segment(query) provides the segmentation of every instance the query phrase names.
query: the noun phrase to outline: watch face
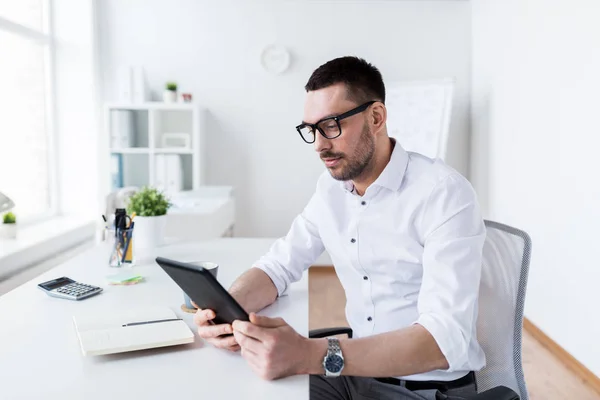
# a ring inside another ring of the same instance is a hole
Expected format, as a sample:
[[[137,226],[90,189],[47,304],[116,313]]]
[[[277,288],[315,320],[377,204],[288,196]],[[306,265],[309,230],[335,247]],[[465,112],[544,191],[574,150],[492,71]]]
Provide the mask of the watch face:
[[[328,371],[332,373],[336,373],[340,372],[344,364],[344,363],[343,359],[339,356],[334,354],[326,358],[325,367]]]

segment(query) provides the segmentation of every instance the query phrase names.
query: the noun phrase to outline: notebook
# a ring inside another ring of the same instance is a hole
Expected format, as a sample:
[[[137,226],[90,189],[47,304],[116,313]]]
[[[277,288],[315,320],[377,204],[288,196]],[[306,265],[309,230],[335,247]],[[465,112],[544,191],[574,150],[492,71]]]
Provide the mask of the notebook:
[[[185,344],[194,342],[194,334],[183,320],[178,319],[177,315],[170,309],[165,307],[155,307],[124,310],[115,310],[101,314],[92,314],[78,315],[73,317],[74,322],[83,355],[101,355],[125,352],[145,349]],[[135,324],[141,322],[151,322],[143,324]]]

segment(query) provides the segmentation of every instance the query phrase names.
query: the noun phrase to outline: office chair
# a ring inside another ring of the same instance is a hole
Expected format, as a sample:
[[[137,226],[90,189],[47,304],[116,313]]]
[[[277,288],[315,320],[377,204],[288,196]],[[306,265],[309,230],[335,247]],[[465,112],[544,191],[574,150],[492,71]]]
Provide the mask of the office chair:
[[[479,314],[477,322],[478,340],[486,355],[486,365],[481,371],[475,372],[479,394],[471,399],[476,400],[529,400],[522,367],[522,338],[523,312],[531,252],[531,239],[526,232],[497,222],[485,220],[487,232],[483,250],[483,262],[479,296]],[[340,328],[324,328],[310,331],[309,337],[315,338],[346,334],[352,339],[352,329],[347,327]]]

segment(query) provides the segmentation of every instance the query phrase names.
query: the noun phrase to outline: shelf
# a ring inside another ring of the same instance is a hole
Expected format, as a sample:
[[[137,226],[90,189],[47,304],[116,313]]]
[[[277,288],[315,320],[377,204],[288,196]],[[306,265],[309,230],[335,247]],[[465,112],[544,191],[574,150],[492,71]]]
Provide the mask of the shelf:
[[[154,148],[155,149],[145,148],[120,148],[118,149],[116,148],[109,151],[113,154],[173,154],[192,155],[193,151],[189,149]]]
[[[149,154],[153,151],[152,150],[148,148],[114,148],[109,151],[113,154]]]
[[[203,182],[204,168],[204,151],[203,134],[207,109],[196,103],[175,103],[153,102],[135,103],[118,101],[106,103],[103,108],[110,160],[111,190],[121,187],[134,186],[161,186],[173,191],[198,189]],[[180,134],[184,133],[189,135],[189,147],[175,147],[179,142],[162,141],[166,133]]]
[[[148,102],[144,103],[109,103],[104,106],[110,110],[193,110],[199,108],[197,104],[191,103],[175,103],[153,102]]]
[[[181,149],[173,148],[175,149],[165,148],[156,148],[152,151],[156,154],[181,154],[185,155],[189,154],[190,155],[194,153],[191,149]]]

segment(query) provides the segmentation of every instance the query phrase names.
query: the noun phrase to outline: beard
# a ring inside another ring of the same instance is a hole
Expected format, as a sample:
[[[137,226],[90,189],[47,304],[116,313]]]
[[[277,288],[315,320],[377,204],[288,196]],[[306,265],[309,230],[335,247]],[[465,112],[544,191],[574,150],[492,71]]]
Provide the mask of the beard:
[[[327,151],[320,153],[321,158],[341,158],[339,166],[328,168],[331,175],[334,179],[341,181],[347,181],[352,180],[358,177],[362,174],[372,161],[375,150],[375,146],[374,139],[366,122],[360,135],[359,145],[350,156],[348,156],[342,153],[335,153]]]

